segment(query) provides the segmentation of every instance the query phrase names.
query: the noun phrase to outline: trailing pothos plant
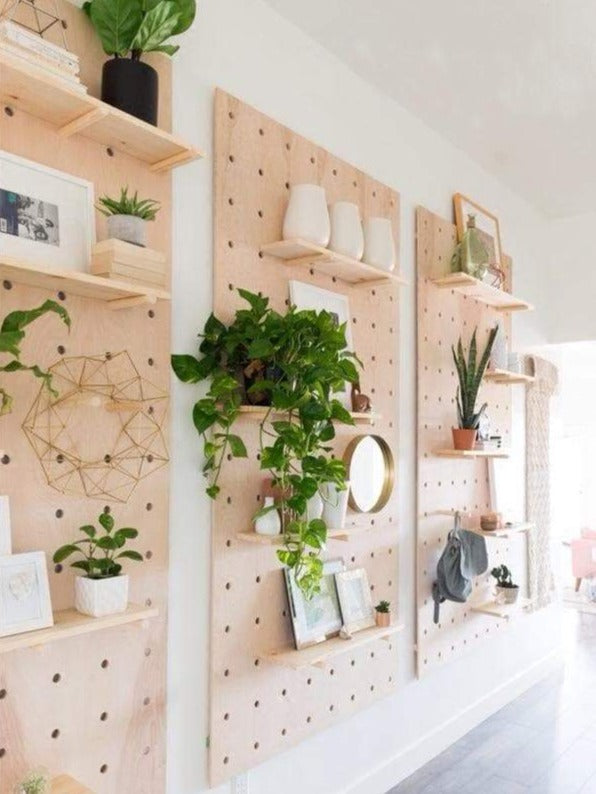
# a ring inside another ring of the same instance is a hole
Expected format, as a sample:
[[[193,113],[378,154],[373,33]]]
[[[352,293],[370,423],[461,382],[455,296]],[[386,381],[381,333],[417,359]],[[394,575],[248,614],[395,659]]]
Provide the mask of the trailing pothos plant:
[[[270,308],[268,298],[243,290],[238,291],[249,307],[237,311],[231,325],[226,325],[214,316],[210,316],[200,337],[199,356],[172,355],[172,366],[179,379],[187,383],[209,382],[208,392],[193,407],[193,422],[204,442],[204,473],[209,479],[207,493],[215,500],[220,490],[218,480],[226,457],[247,457],[245,443],[232,430],[242,404],[255,396],[268,404],[259,428],[260,466],[271,473],[277,495],[274,505],[258,512],[255,518],[272,510],[280,511],[285,544],[277,553],[279,560],[293,570],[296,581],[308,598],[319,591],[323,565],[320,554],[326,543],[327,527],[322,519],[305,519],[308,500],[316,494],[324,483],[334,483],[340,490],[345,489],[346,471],[344,463],[333,458],[330,444],[335,436],[334,422],[353,424],[351,415],[334,395],[358,379],[357,356],[347,349],[345,330],[328,311],[298,310],[293,306],[283,315]]]
[[[15,311],[8,314],[4,319],[0,327],[0,357],[4,354],[11,357],[7,363],[0,363],[0,372],[6,372],[29,371],[42,380],[51,393],[57,395],[56,391],[52,387],[52,379],[51,374],[43,370],[37,364],[27,365],[20,361],[21,345],[25,337],[25,328],[30,324],[45,314],[52,313],[57,314],[68,328],[70,328],[70,318],[65,308],[51,300],[47,300],[36,309]],[[0,385],[0,415],[8,413],[12,410],[12,398]]]

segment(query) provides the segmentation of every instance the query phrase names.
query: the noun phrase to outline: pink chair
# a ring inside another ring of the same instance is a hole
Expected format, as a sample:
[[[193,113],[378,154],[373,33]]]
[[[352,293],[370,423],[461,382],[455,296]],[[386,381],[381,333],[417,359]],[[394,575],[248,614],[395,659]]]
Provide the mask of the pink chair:
[[[596,576],[596,531],[586,529],[582,529],[581,534],[581,538],[571,541],[572,563],[573,574],[576,580],[575,591],[579,592],[583,578]]]

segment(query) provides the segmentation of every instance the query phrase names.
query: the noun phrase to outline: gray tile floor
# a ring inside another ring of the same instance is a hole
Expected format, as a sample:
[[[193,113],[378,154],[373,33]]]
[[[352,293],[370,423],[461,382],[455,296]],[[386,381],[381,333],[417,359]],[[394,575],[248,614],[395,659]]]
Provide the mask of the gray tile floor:
[[[566,611],[565,618],[568,640],[568,651],[565,667],[538,684],[495,714],[396,787],[386,794],[511,794],[596,794],[596,616]]]

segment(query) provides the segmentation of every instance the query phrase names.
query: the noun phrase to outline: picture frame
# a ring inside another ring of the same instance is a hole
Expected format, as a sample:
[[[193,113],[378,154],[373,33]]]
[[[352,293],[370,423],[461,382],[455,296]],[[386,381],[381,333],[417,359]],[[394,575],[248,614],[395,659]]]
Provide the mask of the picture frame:
[[[11,527],[9,497],[6,495],[0,495],[0,557],[10,555],[12,551]]]
[[[360,568],[336,573],[336,583],[343,623],[348,632],[356,632],[374,626],[376,622],[375,613],[367,573],[364,568]]]
[[[4,637],[45,628],[54,625],[49,586],[45,551],[39,551],[4,556],[0,557],[0,637]]]
[[[89,272],[92,247],[95,241],[94,187],[92,182],[15,155],[0,149],[0,244],[3,254],[32,263],[39,267],[56,268],[61,270]]]
[[[351,318],[349,300],[346,295],[326,290],[305,282],[290,280],[289,285],[291,303],[299,310],[327,311],[335,317],[338,325],[345,324],[345,332],[347,349],[353,353],[353,345],[351,329]],[[350,383],[346,383],[344,391],[335,393],[334,397],[339,400],[348,411],[352,410]]]
[[[324,562],[321,583],[321,592],[314,595],[309,601],[305,598],[296,581],[293,569],[285,568],[284,573],[286,588],[292,623],[295,646],[298,650],[323,642],[328,639],[339,634],[343,624],[336,583],[336,574],[344,570],[343,560],[338,558],[330,560]]]
[[[498,217],[471,199],[460,193],[456,193],[453,198],[458,240],[461,241],[466,228],[468,215],[473,214],[476,220],[476,226],[489,253],[489,263],[502,269],[504,264],[500,233],[500,227]]]
[[[508,521],[512,520],[514,512],[513,500],[518,488],[516,478],[518,474],[512,465],[510,460],[494,458],[488,459],[489,499],[490,507],[491,511],[502,516],[503,521]]]

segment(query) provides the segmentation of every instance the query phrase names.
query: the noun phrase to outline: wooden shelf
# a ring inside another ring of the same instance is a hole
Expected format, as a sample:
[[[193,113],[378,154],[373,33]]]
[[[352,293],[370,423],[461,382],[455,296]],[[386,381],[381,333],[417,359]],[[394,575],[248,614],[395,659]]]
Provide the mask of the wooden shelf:
[[[392,636],[403,630],[404,626],[400,623],[385,628],[375,627],[362,630],[354,634],[350,640],[346,640],[336,637],[313,646],[299,650],[289,648],[264,654],[260,659],[274,664],[295,669],[299,669],[310,666],[323,666],[335,657],[351,651],[378,640],[390,640]]]
[[[470,459],[477,458],[507,458],[511,455],[509,451],[500,449],[496,450],[467,450],[445,449],[436,450],[434,454],[439,457],[456,458],[466,458]]]
[[[237,533],[237,537],[240,541],[257,545],[276,546],[284,544],[284,535],[280,534],[276,535],[262,535],[254,531]],[[329,529],[327,532],[327,539],[330,539],[347,542],[351,539],[371,532],[380,531],[379,527],[364,526],[366,527],[346,527],[342,529]]]
[[[34,631],[0,638],[0,655],[24,648],[30,648],[44,645],[61,640],[152,618],[157,616],[159,611],[155,608],[147,608],[130,604],[125,612],[98,618],[94,618],[80,613],[73,609],[56,612],[54,616],[54,626]]]
[[[404,286],[408,282],[397,274],[383,270],[325,248],[300,239],[290,239],[267,244],[261,248],[262,252],[273,257],[283,260],[286,266],[315,266],[317,270],[356,286],[374,283],[389,282]]]
[[[487,370],[484,376],[484,380],[495,383],[507,385],[522,384],[530,384],[535,381],[535,377],[521,373],[507,371],[507,370],[496,369],[494,370]]]
[[[533,602],[528,599],[519,597],[515,604],[502,604],[498,603],[494,600],[478,604],[471,604],[470,607],[472,612],[488,615],[499,619],[508,620],[519,616],[531,606]]]
[[[50,790],[50,794],[94,794],[93,791],[67,775],[60,775],[52,780]]]
[[[442,289],[451,289],[479,301],[500,311],[505,312],[532,310],[533,306],[529,303],[515,297],[511,294],[483,282],[465,273],[459,272],[432,281],[434,285]]]
[[[96,98],[63,84],[33,65],[23,64],[6,53],[0,53],[0,99],[3,106],[10,106],[41,119],[58,128],[58,133],[66,138],[78,133],[103,145],[123,152],[149,165],[152,171],[164,171],[203,156],[201,152],[167,132],[113,107]]]
[[[15,258],[2,256],[0,260],[0,279],[56,292],[61,290],[65,293],[107,302],[111,309],[122,309],[144,304],[154,304],[159,300],[170,300],[170,292],[139,285],[133,285],[126,282],[92,275],[84,272],[63,270],[41,266]]]
[[[512,534],[516,534],[526,532],[534,528],[535,524],[526,522],[507,526],[501,527],[493,531],[482,530],[481,528],[473,528],[468,530],[487,538],[492,538],[508,539]]]
[[[255,418],[262,419],[267,414],[270,409],[266,406],[241,405],[239,411],[242,414],[251,415]],[[372,424],[381,419],[381,415],[373,412],[363,413],[351,412],[351,416],[354,421],[359,423]],[[286,412],[272,411],[270,416],[282,416],[286,415]]]

